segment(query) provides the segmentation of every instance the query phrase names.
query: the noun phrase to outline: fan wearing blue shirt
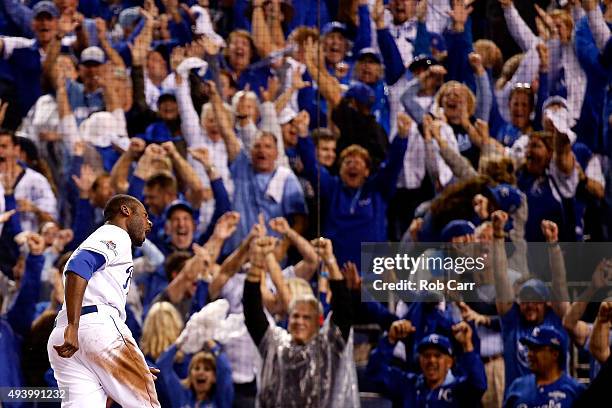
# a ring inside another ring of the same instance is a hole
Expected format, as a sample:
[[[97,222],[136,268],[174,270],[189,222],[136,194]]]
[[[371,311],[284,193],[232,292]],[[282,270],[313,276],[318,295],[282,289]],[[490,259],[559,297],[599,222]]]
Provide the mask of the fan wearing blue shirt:
[[[565,340],[560,344],[563,348],[561,354],[562,366],[566,366],[568,349],[568,336],[563,328],[562,319],[569,307],[569,302],[561,300],[567,300],[569,296],[567,289],[563,256],[561,249],[558,244],[558,228],[556,224],[546,220],[542,222],[542,230],[549,244],[548,253],[551,265],[553,293],[559,298],[554,300],[548,288],[540,279],[530,279],[523,283],[518,291],[518,299],[514,299],[514,291],[508,276],[507,258],[504,245],[504,228],[508,215],[504,212],[499,210],[492,213],[492,220],[494,232],[494,242],[491,254],[493,262],[496,296],[496,307],[501,320],[504,351],[506,394],[508,393],[508,386],[516,379],[531,373],[530,369],[527,346],[520,340],[530,334],[534,329],[543,325],[555,327]]]
[[[159,120],[149,125],[146,129],[143,139],[149,144],[154,143],[161,144],[169,141],[174,142],[180,152],[184,157],[186,154],[186,143],[183,138],[181,130],[181,119],[179,113],[176,97],[173,90],[169,89],[162,89],[157,101],[158,111],[158,116]]]
[[[171,403],[171,408],[195,407],[208,408],[231,408],[234,395],[231,373],[231,368],[226,354],[221,350],[221,346],[211,340],[207,342],[207,350],[196,353],[192,358],[189,365],[189,373],[187,379],[181,380],[173,369],[173,363],[178,349],[176,344],[171,345],[159,358],[156,362],[160,369],[160,377],[172,396]]]
[[[407,373],[395,367],[390,366],[395,343],[400,339],[408,336],[416,330],[408,321],[396,321],[391,326],[388,336],[382,338],[377,349],[371,355],[367,370],[368,375],[383,390],[383,394],[390,397],[395,401],[402,401],[402,407],[478,407],[481,398],[487,387],[486,375],[483,364],[472,342],[472,328],[464,321],[453,326],[453,335],[462,348],[462,352],[455,360],[450,341],[447,337],[437,334],[431,334],[422,339],[417,347],[422,374]],[[454,363],[457,371],[450,371]]]
[[[242,148],[234,132],[230,129],[225,141],[228,151],[228,159],[230,163],[230,172],[235,184],[233,204],[234,210],[240,213],[240,220],[236,232],[229,238],[225,253],[238,247],[240,243],[248,234],[253,225],[259,222],[262,215],[265,222],[277,217],[284,217],[291,221],[292,227],[300,233],[305,230],[307,210],[303,190],[296,176],[288,167],[276,164],[279,152],[275,134],[261,131],[253,143],[250,153]],[[283,245],[287,245],[289,241],[285,240]]]
[[[42,94],[41,76],[44,70],[50,68],[49,61],[53,61],[56,56],[55,47],[65,34],[60,31],[58,22],[60,14],[56,6],[51,1],[41,1],[33,8],[30,25],[34,35],[34,39],[26,40],[7,37],[0,39],[0,46],[1,58],[7,62],[2,64],[3,76],[14,83],[17,99],[16,101],[10,101],[12,105],[16,105],[18,113],[20,118],[25,117],[31,107]],[[47,60],[50,55],[51,59]]]
[[[304,175],[314,185],[320,185],[321,209],[326,213],[322,233],[333,241],[336,255],[340,264],[349,261],[355,262],[359,268],[360,260],[361,242],[382,242],[387,240],[386,212],[389,200],[393,197],[398,177],[403,165],[403,160],[408,144],[407,139],[411,121],[407,115],[402,114],[398,116],[398,136],[394,138],[385,160],[378,171],[372,175],[372,160],[368,151],[359,145],[350,145],[341,152],[339,163],[340,167],[339,176],[332,176],[325,167],[320,166],[316,158],[314,144],[310,138],[300,135],[298,143],[298,151],[304,166]]]
[[[567,345],[567,336],[553,326],[544,325],[533,328],[530,334],[521,338],[520,342],[528,348],[528,361],[532,373],[518,378],[511,384],[504,402],[504,408],[534,408],[543,407],[570,408],[575,400],[586,388],[564,372],[564,356]]]
[[[102,71],[107,61],[106,53],[100,48],[96,46],[92,46],[85,49],[81,54],[79,64],[79,71],[81,82],[72,80],[68,80],[66,86],[69,101],[78,125],[95,112],[102,111],[105,109],[104,100],[104,96],[100,80]]]

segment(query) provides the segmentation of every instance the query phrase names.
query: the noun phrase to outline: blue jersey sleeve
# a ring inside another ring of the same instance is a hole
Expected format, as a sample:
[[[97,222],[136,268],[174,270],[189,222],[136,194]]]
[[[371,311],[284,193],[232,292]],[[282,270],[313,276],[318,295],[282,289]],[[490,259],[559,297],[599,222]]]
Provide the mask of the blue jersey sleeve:
[[[144,189],[145,181],[139,177],[132,174],[129,180],[129,185],[128,194],[131,195],[144,203],[144,192],[143,194]]]
[[[191,390],[185,388],[181,382],[173,367],[174,359],[178,350],[176,344],[172,344],[160,355],[156,362],[156,364],[160,371],[159,378],[164,383],[167,388],[169,395],[172,395],[172,408],[179,408],[184,406],[189,403],[190,399]]]
[[[35,315],[36,303],[39,297],[41,284],[41,276],[44,264],[44,257],[41,255],[36,255],[30,254],[26,259],[25,272],[21,282],[19,293],[7,313],[7,319],[14,332],[22,336],[26,336],[29,332]]]
[[[219,408],[228,408],[232,407],[234,396],[234,390],[232,378],[232,372],[228,357],[223,351],[216,358],[216,389],[214,398],[215,402]]]
[[[387,154],[386,160],[382,163],[378,172],[374,176],[371,181],[386,200],[390,200],[394,195],[398,177],[403,167],[404,157],[408,144],[408,138],[403,138],[398,135],[396,135]]]
[[[75,211],[72,225],[72,229],[74,233],[74,237],[71,243],[67,247],[68,249],[73,250],[91,234],[95,228],[94,220],[95,214],[95,210],[89,200],[90,199],[79,199],[75,204]]]
[[[327,169],[320,165],[317,160],[315,146],[311,138],[307,138],[298,138],[297,150],[304,167],[303,173],[306,178],[311,184],[320,186],[319,193],[322,197],[330,197],[336,186],[337,182]]]
[[[72,272],[87,280],[91,278],[94,272],[104,265],[106,261],[105,257],[101,254],[88,250],[79,250],[79,252],[72,257],[65,268],[65,272]]]
[[[466,374],[466,377],[462,385],[463,395],[463,401],[469,401],[476,406],[487,388],[487,379],[483,363],[478,353],[474,351],[462,354],[458,357],[457,362],[463,369]]]
[[[414,395],[414,374],[406,373],[395,367],[390,367],[394,346],[388,341],[387,337],[383,337],[380,341],[378,346],[372,353],[369,360],[366,373],[371,380],[379,387],[383,394],[395,400],[403,399]]]

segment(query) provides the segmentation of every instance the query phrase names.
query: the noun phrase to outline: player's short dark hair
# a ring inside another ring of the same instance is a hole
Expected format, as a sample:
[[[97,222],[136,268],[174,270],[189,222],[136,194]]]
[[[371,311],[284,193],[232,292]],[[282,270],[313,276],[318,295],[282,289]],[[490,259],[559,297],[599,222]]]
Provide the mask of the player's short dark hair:
[[[176,178],[171,174],[167,172],[160,172],[151,176],[145,183],[145,187],[151,188],[154,187],[158,187],[163,190],[172,192],[176,193],[178,189],[177,184]]]
[[[104,221],[106,222],[111,220],[118,215],[121,211],[121,207],[125,205],[131,210],[134,211],[138,208],[139,205],[142,205],[139,200],[132,196],[124,194],[118,194],[109,199],[104,209]]]
[[[164,268],[168,282],[172,281],[172,276],[174,272],[179,273],[186,263],[192,256],[189,252],[185,251],[177,251],[170,254],[166,259],[164,263]]]

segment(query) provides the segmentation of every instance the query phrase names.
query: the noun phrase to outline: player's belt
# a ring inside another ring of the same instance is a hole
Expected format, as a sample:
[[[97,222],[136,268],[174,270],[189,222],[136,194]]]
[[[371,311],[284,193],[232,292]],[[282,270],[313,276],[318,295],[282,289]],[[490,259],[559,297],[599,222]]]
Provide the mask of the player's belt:
[[[98,309],[96,305],[89,305],[91,306],[86,306],[82,307],[80,315],[82,316],[88,314],[96,312],[98,312]]]
[[[98,307],[95,305],[88,305],[90,306],[86,306],[82,307],[80,315],[82,316],[85,315],[96,312],[98,312]],[[57,324],[57,321],[58,320],[54,321],[54,328]]]

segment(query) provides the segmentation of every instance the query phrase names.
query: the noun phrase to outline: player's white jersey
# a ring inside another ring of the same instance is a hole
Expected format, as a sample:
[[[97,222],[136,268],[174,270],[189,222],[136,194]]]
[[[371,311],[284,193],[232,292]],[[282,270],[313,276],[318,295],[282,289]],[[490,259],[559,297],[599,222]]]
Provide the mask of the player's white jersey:
[[[126,318],[125,306],[133,270],[132,245],[130,237],[124,229],[113,225],[105,224],[92,233],[86,240],[82,242],[72,255],[66,265],[82,250],[88,250],[103,255],[105,259],[105,264],[95,271],[89,280],[85,291],[82,306],[94,305],[108,305],[117,309],[123,322]],[[66,301],[61,310],[65,309]]]

